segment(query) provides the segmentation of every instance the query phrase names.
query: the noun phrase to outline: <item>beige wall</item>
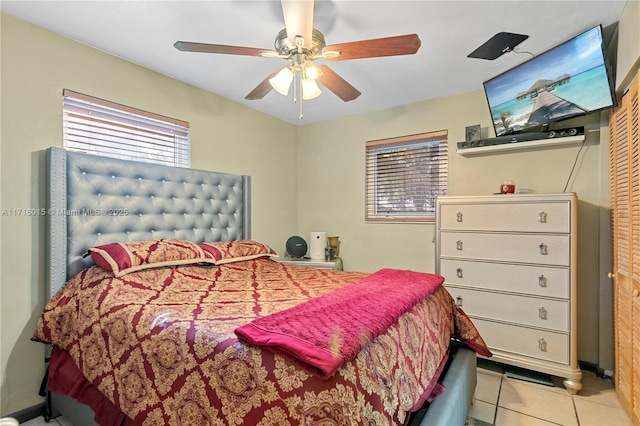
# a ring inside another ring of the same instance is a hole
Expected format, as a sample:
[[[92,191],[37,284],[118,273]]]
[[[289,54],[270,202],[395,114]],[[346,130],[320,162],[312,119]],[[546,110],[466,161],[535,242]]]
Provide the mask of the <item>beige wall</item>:
[[[66,88],[187,121],[191,123],[191,166],[195,168],[251,175],[253,180],[253,237],[275,247],[280,244],[284,236],[296,233],[297,212],[289,206],[297,206],[297,186],[295,180],[297,155],[296,151],[297,131],[296,127],[138,66],[2,14],[1,27],[1,104],[0,189],[0,209],[43,207],[45,202],[44,148],[62,145],[62,89]],[[29,341],[45,301],[45,275],[44,218],[1,216],[0,316],[0,416],[37,404],[42,400],[37,394],[44,370],[44,345]]]

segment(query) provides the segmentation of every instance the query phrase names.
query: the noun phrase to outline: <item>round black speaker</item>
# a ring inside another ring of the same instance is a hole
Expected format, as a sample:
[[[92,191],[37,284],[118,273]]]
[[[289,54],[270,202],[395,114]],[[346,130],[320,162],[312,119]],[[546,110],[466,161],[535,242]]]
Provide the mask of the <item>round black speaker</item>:
[[[286,245],[286,250],[289,255],[294,258],[301,258],[306,254],[307,250],[307,245],[306,241],[302,238],[298,236],[292,236],[287,240]]]

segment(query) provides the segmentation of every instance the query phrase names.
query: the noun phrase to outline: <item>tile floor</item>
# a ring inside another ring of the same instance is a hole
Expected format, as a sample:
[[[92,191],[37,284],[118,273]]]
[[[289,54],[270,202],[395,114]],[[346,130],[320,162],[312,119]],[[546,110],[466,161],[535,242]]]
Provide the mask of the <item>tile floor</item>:
[[[480,361],[478,372],[478,381],[474,401],[469,414],[475,418],[498,426],[539,425],[620,426],[632,426],[631,422],[621,407],[611,380],[598,378],[593,372],[583,370],[583,388],[578,395],[572,396],[564,389],[561,378],[553,378],[555,387],[546,386],[506,377],[499,364]],[[22,424],[28,426],[74,426],[61,418],[55,419],[55,422],[45,423],[41,417]]]
[[[509,378],[502,372],[499,363],[479,362],[478,381],[473,404],[469,416],[500,426],[532,425],[627,426],[633,425],[619,403],[611,379],[600,379],[592,371],[583,371],[583,388],[577,395],[571,396],[563,386],[561,378],[552,377],[555,387],[546,386],[516,379]]]

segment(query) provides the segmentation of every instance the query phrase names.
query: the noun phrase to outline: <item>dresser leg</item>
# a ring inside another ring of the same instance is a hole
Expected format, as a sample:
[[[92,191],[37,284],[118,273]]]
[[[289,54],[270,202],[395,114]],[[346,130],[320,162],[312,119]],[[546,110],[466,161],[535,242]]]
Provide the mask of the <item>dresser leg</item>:
[[[571,395],[575,395],[581,390],[583,386],[582,387],[581,379],[566,379],[562,382],[567,390]]]

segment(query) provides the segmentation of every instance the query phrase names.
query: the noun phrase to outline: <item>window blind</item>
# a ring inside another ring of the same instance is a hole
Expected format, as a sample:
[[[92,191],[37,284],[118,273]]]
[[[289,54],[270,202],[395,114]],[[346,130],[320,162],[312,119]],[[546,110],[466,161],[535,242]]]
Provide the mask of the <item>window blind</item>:
[[[366,142],[366,164],[365,168],[366,206],[366,221],[399,221],[430,222],[435,220],[435,202],[437,196],[445,194],[448,186],[448,157],[447,130],[414,135]]]
[[[63,93],[63,133],[64,145],[66,149],[119,158],[183,167],[190,167],[190,134],[189,123],[179,120],[118,104],[65,89]]]

